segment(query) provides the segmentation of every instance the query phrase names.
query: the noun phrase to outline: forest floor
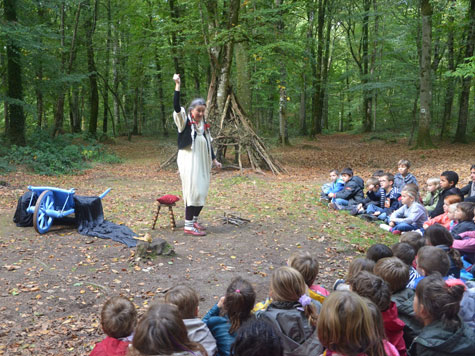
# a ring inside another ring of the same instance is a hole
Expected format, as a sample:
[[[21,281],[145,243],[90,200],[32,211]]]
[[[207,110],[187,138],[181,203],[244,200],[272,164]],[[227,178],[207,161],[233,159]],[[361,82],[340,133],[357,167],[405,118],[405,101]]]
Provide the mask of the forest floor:
[[[132,143],[122,138],[109,147],[125,160],[117,165],[98,165],[78,175],[53,177],[32,174],[23,169],[0,177],[0,225],[0,355],[87,355],[95,344],[103,338],[100,323],[100,309],[109,296],[120,294],[130,297],[141,313],[171,287],[183,283],[191,284],[200,294],[200,316],[204,315],[224,292],[232,277],[241,276],[253,282],[259,299],[266,297],[271,271],[285,264],[290,254],[304,249],[319,257],[320,264],[319,283],[330,289],[335,279],[343,277],[350,260],[363,253],[374,242],[393,243],[394,237],[373,225],[344,213],[332,211],[318,201],[320,185],[326,181],[330,169],[351,166],[357,175],[367,178],[378,168],[395,172],[398,159],[405,158],[414,163],[411,169],[421,183],[447,169],[456,170],[461,176],[461,183],[467,183],[475,145],[443,145],[437,149],[420,151],[408,149],[405,139],[386,141],[364,135],[337,135],[318,137],[317,141],[295,140],[292,146],[273,149],[272,153],[284,164],[288,171],[285,175],[258,174],[246,169],[242,172],[227,170],[213,171],[209,196],[201,218],[208,227],[208,235],[202,238],[183,235],[183,208],[181,200],[174,209],[178,228],[171,232],[167,212],[160,213],[157,230],[151,231],[157,196],[165,194],[181,195],[181,185],[177,170],[159,171],[159,164],[175,151],[174,141],[134,137]],[[74,228],[55,226],[46,234],[38,235],[33,228],[17,228],[12,221],[18,198],[26,191],[28,185],[76,188],[78,195],[98,195],[110,186],[113,190],[102,200],[106,219],[128,226],[140,235],[149,232],[168,241],[177,253],[171,257],[160,256],[148,261],[135,261],[134,250],[114,242],[79,235]],[[222,218],[226,212],[251,220],[240,227],[223,223]]]

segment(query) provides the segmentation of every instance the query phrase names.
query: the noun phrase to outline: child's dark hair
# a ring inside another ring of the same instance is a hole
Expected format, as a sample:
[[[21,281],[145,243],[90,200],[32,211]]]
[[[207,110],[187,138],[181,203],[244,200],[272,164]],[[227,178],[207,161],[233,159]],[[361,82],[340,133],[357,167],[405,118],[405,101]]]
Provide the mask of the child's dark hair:
[[[392,257],[393,253],[391,249],[387,246],[383,244],[374,244],[367,250],[366,254],[366,258],[373,260],[375,263],[380,259],[386,257]]]
[[[196,313],[199,305],[199,298],[195,290],[189,286],[183,285],[178,285],[169,290],[165,295],[164,300],[166,303],[173,304],[177,306],[182,319],[192,319],[197,317]]]
[[[346,278],[346,281],[350,279],[361,271],[367,271],[373,273],[375,263],[373,260],[366,258],[355,258],[357,259],[353,259],[349,266],[348,271]]]
[[[421,247],[425,246],[425,239],[422,235],[417,232],[413,231],[409,231],[401,235],[400,242],[403,242],[408,244],[412,246],[416,255]]]
[[[470,168],[470,170],[475,169],[475,164],[472,164]]]
[[[399,159],[398,166],[399,166],[403,165],[407,167],[408,169],[412,166],[411,165],[410,161],[405,159],[401,159],[400,161]]]
[[[448,254],[452,259],[456,267],[460,269],[463,268],[463,263],[461,260],[460,252],[457,250],[450,247],[453,245],[454,239],[451,233],[443,226],[439,224],[435,224],[428,227],[424,234],[424,236],[429,244],[436,247],[441,245],[446,246],[449,248]]]
[[[274,328],[272,324],[260,319],[255,319],[247,322],[237,331],[235,340],[231,347],[230,352],[230,356],[283,356],[283,349],[280,338]]]
[[[406,265],[411,266],[412,266],[412,262],[414,261],[416,254],[413,247],[409,244],[404,242],[401,242],[394,244],[391,246],[392,252],[393,250],[393,255],[403,261]]]
[[[374,274],[382,278],[388,284],[390,288],[392,293],[405,289],[409,281],[409,266],[397,257],[387,257],[379,260],[376,264],[374,270]]]
[[[284,266],[279,268],[272,274],[270,286],[272,297],[274,301],[287,302],[298,302],[301,297],[306,294],[307,287],[301,274],[294,268]],[[317,317],[318,317],[316,308],[314,304],[310,303],[302,307],[309,322],[309,324],[315,327],[317,323]]]
[[[426,276],[430,275],[436,272],[440,273],[442,276],[446,276],[450,268],[450,261],[448,256],[446,252],[439,248],[432,246],[423,246],[419,251],[417,255],[417,261],[418,267],[424,270]]]
[[[449,183],[453,182],[453,186],[456,186],[459,180],[459,177],[457,173],[453,171],[445,171],[441,173],[441,176],[445,177]]]
[[[395,183],[394,182],[394,175],[391,173],[387,172],[383,174],[383,177],[386,176],[388,181],[391,182]]]
[[[337,169],[333,169],[328,173],[336,173],[334,174],[339,175],[339,170]]]
[[[419,302],[431,317],[432,321],[442,321],[443,325],[452,330],[456,330],[462,325],[458,315],[460,308],[460,303],[464,293],[465,289],[464,285],[457,284],[450,286],[444,281],[440,274],[436,273],[421,280],[418,284],[415,292]]]
[[[376,304],[382,313],[390,307],[391,299],[391,291],[389,285],[381,278],[369,272],[365,271],[362,271],[348,281],[348,282],[352,291],[363,297],[367,298]]]
[[[116,296],[107,300],[102,309],[101,314],[101,323],[104,333],[111,337],[118,339],[126,337],[131,335],[136,324],[137,314],[135,307],[131,301],[124,297]]]
[[[343,169],[342,168],[341,175],[347,175],[351,177],[353,176],[353,172],[352,168],[347,167]]]
[[[225,311],[230,320],[231,326],[229,332],[230,333],[236,332],[244,322],[249,319],[251,315],[251,311],[254,307],[256,295],[252,285],[246,280],[240,277],[236,277],[231,282],[226,291],[224,306]]]
[[[317,328],[318,338],[324,347],[334,352],[346,355],[355,355],[363,353],[369,356],[381,356],[385,355],[384,350],[381,350],[381,346],[380,330],[375,330],[373,315],[366,301],[357,294],[350,291],[337,291],[332,293],[325,299],[320,312]]]
[[[160,303],[152,305],[138,323],[134,335],[132,344],[133,348],[130,352],[133,355],[170,355],[179,352],[188,351],[192,353],[198,351],[203,355],[207,356],[207,352],[201,344],[194,342],[189,339],[186,327],[182,319],[179,314],[177,305],[171,304]]]
[[[298,253],[292,255],[289,260],[289,266],[295,269],[300,272],[304,279],[307,286],[310,287],[314,282],[319,272],[319,267],[318,260],[308,252],[306,251]]]
[[[373,173],[372,177],[374,177],[378,178],[384,175],[384,170],[379,169],[381,170],[377,170]]]
[[[457,204],[457,210],[460,210],[464,215],[464,219],[459,221],[472,221],[474,218],[474,214],[475,204],[471,202],[462,202]]]

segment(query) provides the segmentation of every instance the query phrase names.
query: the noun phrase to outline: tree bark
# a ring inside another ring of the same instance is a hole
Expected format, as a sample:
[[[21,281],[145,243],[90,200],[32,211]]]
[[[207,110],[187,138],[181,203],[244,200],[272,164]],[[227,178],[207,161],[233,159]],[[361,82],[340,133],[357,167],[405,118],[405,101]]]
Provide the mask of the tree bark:
[[[363,92],[363,132],[370,132],[372,128],[371,117],[372,106],[372,102],[371,91],[366,88],[369,82],[369,18],[369,14],[371,7],[371,0],[364,0],[363,32],[362,42],[363,56],[362,60],[363,62],[363,76],[362,83],[364,87]]]
[[[302,76],[302,86],[300,96],[299,120],[299,132],[302,136],[307,134],[306,115],[306,97],[307,99],[306,93],[307,89],[306,84],[306,77],[305,70]]]
[[[99,104],[99,99],[97,81],[97,71],[95,63],[94,54],[93,37],[95,30],[96,20],[97,2],[94,0],[89,1],[89,13],[85,21],[86,37],[86,48],[89,77],[90,91],[90,115],[88,129],[89,133],[95,136],[97,131],[98,114]]]
[[[459,115],[456,133],[454,139],[455,142],[467,143],[466,135],[469,111],[469,99],[472,76],[468,75],[462,78],[462,88],[459,101]],[[468,33],[465,46],[465,60],[473,56],[475,44],[475,0],[471,0],[468,17]]]
[[[12,99],[14,99],[23,102],[22,68],[20,55],[21,49],[19,45],[11,38],[7,34],[6,52],[7,50],[7,75],[8,85],[7,96]],[[8,112],[9,124],[8,135],[9,141],[13,144],[21,146],[25,145],[26,141],[25,136],[25,117],[22,104],[16,102],[8,104]],[[17,21],[16,0],[4,0],[4,15],[7,24],[14,26]]]
[[[282,49],[278,49],[277,53],[280,58],[280,62],[279,69],[280,73],[279,88],[279,140],[282,145],[288,145],[289,143],[287,124],[286,112],[287,102],[287,94],[286,90],[287,82],[287,72],[285,66],[284,54]],[[284,35],[284,21],[283,16],[284,16],[282,7],[284,0],[275,0],[275,5],[278,10],[277,32],[278,38],[282,38]]]
[[[103,96],[104,103],[103,114],[103,125],[102,130],[104,135],[107,135],[108,127],[108,104],[109,100],[108,96],[109,92],[108,88],[109,84],[110,60],[111,45],[112,39],[111,25],[112,20],[111,15],[111,1],[107,0],[106,6],[107,12],[107,29],[106,50],[105,69],[104,78],[105,86]]]
[[[317,38],[316,70],[316,74],[314,90],[315,112],[312,111],[313,120],[312,135],[314,136],[322,133],[322,122],[323,102],[322,83],[323,49],[324,43],[323,39],[324,31],[325,13],[327,4],[327,0],[319,0],[318,5]]]
[[[119,88],[120,80],[119,82],[120,59],[119,36],[118,30],[113,26],[114,33],[113,52],[113,90],[115,94],[113,100],[113,111],[114,115],[113,119],[117,126],[120,131],[120,125],[119,127],[120,119],[120,108]]]

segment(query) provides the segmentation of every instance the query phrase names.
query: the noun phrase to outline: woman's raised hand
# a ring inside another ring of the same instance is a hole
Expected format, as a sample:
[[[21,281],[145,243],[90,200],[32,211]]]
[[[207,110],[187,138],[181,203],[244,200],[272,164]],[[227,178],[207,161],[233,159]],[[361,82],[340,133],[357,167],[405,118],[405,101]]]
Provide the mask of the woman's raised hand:
[[[174,74],[173,77],[173,79],[175,82],[176,83],[175,90],[178,91],[180,90],[180,86],[181,82],[180,75],[178,74]]]

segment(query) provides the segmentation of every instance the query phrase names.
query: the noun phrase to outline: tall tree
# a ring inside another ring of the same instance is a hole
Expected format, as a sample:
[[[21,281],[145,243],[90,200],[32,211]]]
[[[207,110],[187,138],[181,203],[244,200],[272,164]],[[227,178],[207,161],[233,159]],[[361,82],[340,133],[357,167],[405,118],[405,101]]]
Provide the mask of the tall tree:
[[[279,90],[279,139],[282,145],[288,145],[289,143],[287,124],[286,112],[287,102],[287,93],[286,89],[287,83],[287,71],[284,64],[283,55],[283,49],[277,49],[277,51],[280,55],[281,59],[279,69],[280,73],[279,86],[278,84]],[[284,38],[283,0],[275,0],[276,9],[278,10],[277,31],[278,38]]]
[[[421,0],[422,33],[421,59],[420,62],[420,113],[418,131],[416,143],[416,147],[422,148],[427,147],[432,147],[433,145],[430,132],[431,118],[432,93],[431,72],[431,50],[432,42],[431,38],[432,26],[432,14],[433,12],[430,0]]]
[[[96,24],[97,4],[98,4],[97,0],[90,0],[88,7],[88,13],[85,22],[86,39],[87,65],[89,74],[90,94],[90,113],[88,129],[90,134],[95,135],[97,131],[98,114],[99,106],[99,100],[97,80],[97,71],[94,56],[93,36],[95,31]]]
[[[25,136],[25,117],[23,109],[23,96],[22,73],[21,57],[20,54],[21,49],[16,39],[9,35],[7,35],[7,69],[8,89],[7,94],[9,98],[13,100],[9,103],[8,108],[9,127],[8,132],[10,143],[18,145],[23,145],[26,143]],[[13,27],[16,25],[17,17],[16,0],[4,0],[4,14],[7,24]]]
[[[469,110],[469,100],[472,75],[465,75],[462,80],[462,89],[460,94],[459,107],[459,115],[456,134],[454,140],[457,142],[467,143],[466,135]],[[468,13],[468,32],[465,45],[465,60],[468,62],[473,55],[475,44],[475,0],[471,0]]]

